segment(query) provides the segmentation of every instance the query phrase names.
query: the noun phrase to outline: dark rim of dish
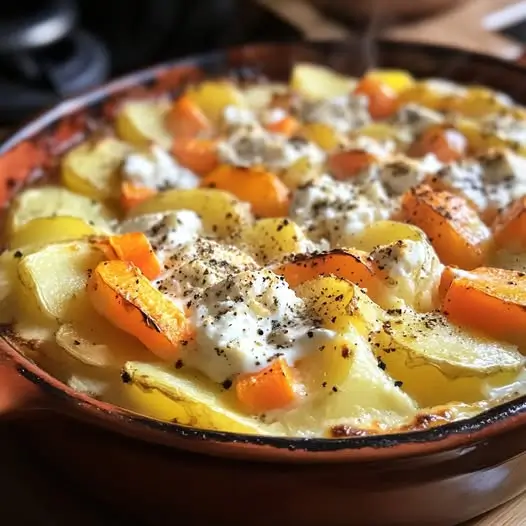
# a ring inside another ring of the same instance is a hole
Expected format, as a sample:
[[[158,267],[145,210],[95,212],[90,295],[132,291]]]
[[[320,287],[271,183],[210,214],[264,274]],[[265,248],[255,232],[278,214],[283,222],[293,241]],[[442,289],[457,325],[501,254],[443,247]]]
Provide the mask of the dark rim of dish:
[[[11,339],[0,337],[15,352],[18,372],[45,392],[65,400],[80,399],[97,412],[154,430],[175,434],[186,439],[253,445],[315,453],[362,449],[382,449],[400,446],[439,442],[449,438],[471,435],[510,418],[524,415],[526,411],[526,394],[482,412],[474,417],[445,424],[430,429],[398,433],[339,438],[308,438],[263,436],[201,429],[158,420],[137,414],[124,408],[103,403],[74,391],[45,371],[21,353]],[[8,138],[0,147],[0,155],[4,154],[23,141],[33,138],[61,119],[83,109],[94,107],[111,96],[140,85],[148,86],[161,73],[183,66],[198,66],[204,74],[214,74],[227,72],[229,52],[244,51],[248,57],[252,51],[256,56],[258,50],[285,48],[310,49],[326,54],[334,50],[345,50],[346,42],[318,42],[314,43],[300,42],[262,42],[224,50],[194,55],[184,59],[166,62],[128,75],[87,93],[65,101],[31,121]],[[473,65],[480,64],[506,70],[526,80],[526,68],[489,56],[444,46],[378,40],[375,44],[379,49],[388,47],[401,54],[418,51],[432,58],[460,59]]]

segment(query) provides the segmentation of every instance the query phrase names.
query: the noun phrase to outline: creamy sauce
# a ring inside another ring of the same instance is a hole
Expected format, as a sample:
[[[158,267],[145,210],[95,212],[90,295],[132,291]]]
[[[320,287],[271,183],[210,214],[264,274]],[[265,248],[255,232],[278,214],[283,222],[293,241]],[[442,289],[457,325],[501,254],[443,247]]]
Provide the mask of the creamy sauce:
[[[172,156],[157,145],[152,145],[148,154],[138,153],[132,153],[126,157],[123,169],[124,178],[137,186],[157,190],[169,188],[193,188],[198,186],[199,182],[199,178],[191,171],[177,163]]]
[[[275,358],[282,356],[292,364],[335,337],[335,333],[319,327],[319,323],[312,318],[305,303],[291,290],[285,281],[267,269],[237,273],[204,290],[199,303],[192,312],[192,319],[196,329],[195,344],[184,352],[183,361],[201,370],[214,381],[223,382],[238,373],[256,371],[268,366]]]

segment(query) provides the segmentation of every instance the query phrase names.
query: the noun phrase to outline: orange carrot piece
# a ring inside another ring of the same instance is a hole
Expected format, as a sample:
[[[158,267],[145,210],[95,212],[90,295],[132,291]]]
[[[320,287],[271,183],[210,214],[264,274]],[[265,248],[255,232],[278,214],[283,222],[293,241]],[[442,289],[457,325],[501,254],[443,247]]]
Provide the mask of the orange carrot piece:
[[[295,257],[289,261],[280,265],[273,269],[276,274],[284,276],[290,287],[295,287],[305,282],[316,278],[322,275],[332,275],[349,281],[356,284],[361,287],[368,288],[372,286],[376,279],[371,263],[367,258],[367,253],[359,250],[340,249],[336,249],[328,252],[310,255],[304,254]]]
[[[475,275],[470,271],[466,271],[454,266],[445,266],[442,272],[441,278],[439,286],[439,296],[442,300],[446,295],[451,285],[456,278],[463,277],[472,277]]]
[[[155,254],[149,241],[145,234],[140,232],[133,232],[109,237],[109,242],[119,260],[131,262],[140,269],[143,274],[150,280],[154,279],[160,275],[162,269],[160,262]]]
[[[514,201],[511,206],[498,215],[493,224],[492,228],[496,244],[500,247],[512,249],[522,249],[526,248],[526,195]]]
[[[212,139],[192,138],[176,138],[173,144],[172,152],[179,163],[198,175],[205,175],[211,172],[218,166],[219,162],[217,151],[217,141]]]
[[[266,124],[266,129],[271,132],[281,134],[290,137],[295,134],[298,130],[300,126],[299,121],[290,115],[288,115],[283,118],[277,121]]]
[[[126,211],[128,211],[148,198],[156,194],[156,190],[147,187],[134,185],[134,184],[128,181],[123,181],[121,184],[121,207]]]
[[[282,217],[287,215],[289,203],[289,190],[281,180],[273,173],[260,168],[246,168],[222,165],[203,178],[202,183],[203,187],[215,188],[230,192],[238,198],[251,204],[253,213],[259,217]]]
[[[375,156],[363,150],[356,149],[333,153],[328,159],[328,168],[334,178],[341,180],[352,178],[371,165],[376,161]]]
[[[211,125],[208,119],[194,101],[187,95],[181,95],[173,104],[166,117],[166,125],[169,131],[177,138],[193,138],[201,134],[208,133],[211,129]]]
[[[459,131],[453,128],[445,126],[432,126],[423,132],[410,147],[408,151],[408,155],[414,157],[422,157],[430,153],[435,154],[439,161],[446,163],[452,162],[461,158],[466,154],[468,147],[468,142],[466,137]]]
[[[386,118],[393,114],[397,109],[398,105],[398,97],[396,92],[376,78],[365,75],[358,83],[355,89],[355,94],[362,94],[368,97],[369,103],[369,111],[373,119],[381,119]]]
[[[440,259],[444,264],[457,266],[464,269],[471,269],[484,264],[491,248],[491,232],[481,219],[464,198],[446,191],[435,191],[427,185],[422,185],[406,192],[402,198],[402,212],[406,221],[419,227],[427,234]]]
[[[488,268],[482,267],[471,271],[468,276],[458,276],[453,279],[446,293],[442,303],[442,310],[453,323],[473,329],[498,339],[504,340],[523,345],[526,340],[526,273],[496,268]]]
[[[242,374],[237,379],[235,385],[236,394],[239,401],[248,412],[252,413],[262,413],[266,411],[283,408],[289,405],[296,399],[295,382],[293,371],[282,357],[279,357],[263,370],[253,373]]]
[[[155,288],[139,269],[129,262],[114,260],[102,262],[93,270],[88,282],[88,295],[96,311],[117,327],[137,338],[149,349],[160,358],[169,361],[176,359],[181,345],[192,338],[192,331],[184,312],[172,301]]]

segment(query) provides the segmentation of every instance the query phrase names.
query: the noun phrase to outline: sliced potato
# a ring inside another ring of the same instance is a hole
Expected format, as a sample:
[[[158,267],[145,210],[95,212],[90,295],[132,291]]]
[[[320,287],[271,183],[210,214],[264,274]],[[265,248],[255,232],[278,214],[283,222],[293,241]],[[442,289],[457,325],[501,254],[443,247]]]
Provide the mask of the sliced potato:
[[[348,94],[353,90],[357,83],[356,79],[342,75],[329,68],[317,64],[305,63],[297,63],[293,70],[290,82],[292,88],[308,98],[319,99],[332,98]]]
[[[42,315],[49,320],[63,322],[89,319],[95,311],[91,306],[86,291],[86,286],[90,270],[95,268],[105,257],[102,251],[95,245],[86,241],[78,241],[49,245],[31,254],[23,256],[18,265],[18,275],[21,287],[29,300],[21,307],[26,311],[36,306]]]
[[[453,401],[470,403],[485,399],[489,386],[505,385],[511,383],[524,366],[524,359],[515,346],[472,334],[452,324],[440,313],[420,314],[405,308],[401,313],[384,322],[383,329],[375,336],[375,351],[378,358],[385,364],[386,370],[393,378],[402,382],[402,388],[423,407],[444,404]]]
[[[296,223],[289,219],[277,218],[267,218],[256,221],[254,224],[243,231],[243,242],[247,244],[250,253],[260,263],[265,264],[271,261],[283,259],[285,256],[303,252],[309,247],[310,243],[303,231]]]
[[[285,94],[289,89],[288,85],[284,84],[268,82],[270,83],[264,83],[251,85],[243,89],[243,95],[248,107],[254,111],[258,112],[267,108],[271,102],[275,94]]]
[[[131,212],[131,217],[154,213],[187,209],[196,212],[201,218],[208,233],[214,233],[222,237],[228,237],[237,234],[245,226],[252,222],[252,217],[249,205],[238,200],[230,193],[218,190],[201,188],[203,189],[177,189],[161,192],[133,208]]]
[[[367,76],[377,79],[385,85],[390,87],[394,91],[398,93],[402,93],[411,87],[415,83],[415,79],[407,71],[391,69],[374,69],[367,73]]]
[[[295,190],[299,187],[307,184],[317,179],[322,173],[323,164],[312,163],[307,157],[302,157],[293,163],[292,165],[285,169],[279,174],[281,179],[290,190]]]
[[[369,252],[379,246],[393,243],[399,240],[426,241],[427,237],[421,229],[415,226],[396,221],[386,220],[381,220],[369,224],[359,233],[353,237],[353,246],[364,251]]]
[[[108,221],[114,217],[108,208],[103,204],[60,187],[54,186],[46,186],[35,188],[30,188],[18,194],[11,204],[7,220],[7,233],[11,234],[18,230],[21,226],[36,218],[56,216],[70,216],[82,219],[90,225],[104,229],[108,229]]]
[[[62,348],[73,358],[89,366],[120,370],[127,361],[146,359],[152,355],[137,340],[110,324],[106,320],[94,313],[90,318],[79,323],[61,325],[56,334],[56,342]]]
[[[214,429],[224,431],[261,434],[281,434],[276,427],[271,433],[271,428],[263,424],[256,419],[242,414],[237,411],[231,394],[223,392],[220,387],[196,373],[185,371],[162,365],[138,362],[128,362],[124,368],[132,384],[147,390],[155,389],[167,397],[166,406],[163,410],[165,414],[164,419],[203,429]],[[159,411],[149,400],[149,393],[138,393],[133,394],[134,403],[131,408],[137,412],[156,417]]]
[[[335,129],[323,123],[308,123],[301,128],[300,133],[304,138],[314,143],[325,151],[332,151],[340,145],[345,143],[345,137]]]
[[[102,233],[104,231],[95,228],[80,218],[71,216],[58,216],[54,217],[43,217],[33,219],[23,225],[9,238],[9,244],[11,248],[17,248],[32,245],[42,245],[81,238]]]
[[[171,148],[172,144],[172,138],[168,130],[165,125],[165,118],[170,106],[169,100],[130,100],[124,102],[117,115],[115,122],[115,126],[118,136],[123,140],[137,147],[148,147],[152,142],[167,150]]]
[[[358,330],[361,334],[366,336],[372,331],[379,329],[385,317],[384,311],[377,305],[357,286],[343,279],[332,276],[323,276],[313,280],[303,283],[295,289],[298,296],[304,298],[309,304],[325,328],[334,330],[344,335],[348,330]]]
[[[324,435],[332,426],[345,424],[355,429],[391,429],[400,425],[412,417],[418,411],[414,401],[396,385],[393,380],[380,368],[376,359],[364,337],[360,336],[357,331],[350,329],[345,335],[346,342],[344,347],[327,347],[323,352],[314,354],[299,365],[300,372],[312,382],[316,377],[317,390],[311,391],[302,405],[279,415],[279,420],[290,435]]]
[[[132,152],[132,148],[126,143],[111,137],[107,137],[94,142],[86,141],[70,151],[62,158],[62,183],[72,191],[85,195],[91,198],[103,200],[120,197],[120,168],[128,154]]]
[[[187,96],[197,104],[206,116],[214,123],[218,123],[222,118],[225,108],[228,106],[247,107],[247,102],[241,91],[233,82],[226,80],[211,81],[202,82],[198,85],[190,87],[186,92]]]

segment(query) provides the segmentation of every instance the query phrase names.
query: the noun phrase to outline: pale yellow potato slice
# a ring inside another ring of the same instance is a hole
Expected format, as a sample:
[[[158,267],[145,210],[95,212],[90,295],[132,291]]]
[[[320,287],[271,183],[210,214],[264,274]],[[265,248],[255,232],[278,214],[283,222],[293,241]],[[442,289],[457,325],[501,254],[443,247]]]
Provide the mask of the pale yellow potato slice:
[[[490,387],[502,386],[512,383],[524,366],[524,359],[515,346],[471,333],[450,323],[445,316],[439,313],[419,314],[407,308],[385,321],[382,329],[374,338],[376,355],[385,364],[387,373],[402,382],[403,389],[423,407],[444,404],[454,401],[469,403],[485,399]]]
[[[18,277],[21,289],[27,299],[21,306],[24,313],[31,315],[38,311],[49,321],[61,322],[88,320],[95,312],[90,303],[86,291],[87,282],[90,270],[94,269],[98,263],[105,259],[105,255],[93,244],[83,240],[49,245],[37,251],[22,257],[18,265]]]
[[[42,245],[81,238],[98,234],[103,233],[103,230],[95,228],[80,218],[71,216],[57,216],[55,217],[48,217],[34,218],[20,227],[9,239],[10,248],[15,248],[24,247],[30,245]]]
[[[172,145],[172,137],[165,124],[166,114],[170,107],[169,100],[130,100],[123,103],[118,112],[115,122],[115,126],[117,134],[121,139],[137,147],[148,147],[152,143],[156,144],[168,151]]]
[[[10,206],[6,224],[8,235],[11,235],[23,225],[36,218],[59,216],[70,216],[80,218],[90,225],[98,228],[109,229],[108,223],[114,216],[110,210],[103,204],[99,202],[57,186],[43,186],[45,187],[30,188],[17,195]]]
[[[404,70],[388,69],[374,69],[367,73],[367,76],[377,79],[382,83],[388,86],[397,93],[402,93],[414,85],[415,81],[411,74]]]
[[[301,127],[300,133],[304,138],[314,143],[323,150],[329,152],[335,149],[341,144],[345,144],[346,138],[335,129],[326,124],[320,123],[308,123]]]
[[[369,224],[359,233],[353,236],[353,247],[364,251],[369,252],[381,245],[387,245],[395,242],[399,240],[409,240],[417,242],[421,241],[423,242],[427,240],[425,233],[418,227],[397,221],[385,220],[381,220]]]
[[[376,304],[357,286],[343,279],[332,276],[322,276],[313,280],[308,281],[296,287],[295,291],[297,295],[307,301],[325,328],[334,330],[340,334],[345,334],[350,328],[367,337],[371,331],[379,330],[385,318],[385,312]]]
[[[163,419],[174,421],[180,424],[199,428],[233,432],[267,435],[272,434],[281,434],[278,426],[266,426],[257,419],[243,414],[237,410],[232,394],[224,392],[221,387],[209,381],[200,374],[182,370],[177,370],[172,366],[140,362],[129,362],[124,366],[124,370],[128,375],[132,386],[137,386],[147,390],[153,389],[165,395],[165,400],[157,398],[158,404],[152,403],[150,393],[137,391],[130,393],[130,409],[140,413],[159,418],[159,413],[163,414]],[[159,408],[158,403],[164,406]]]
[[[275,418],[290,435],[313,436],[327,435],[331,427],[344,424],[352,429],[382,429],[389,430],[410,420],[416,413],[417,407],[413,400],[395,384],[393,379],[381,369],[366,339],[350,326],[344,336],[345,346],[328,346],[322,351],[314,354],[297,366],[304,377],[309,379],[309,390],[304,403],[293,409],[271,415],[269,421]]]
[[[131,212],[131,218],[146,214],[187,209],[196,212],[201,218],[205,228],[209,234],[216,234],[221,237],[228,237],[239,233],[241,229],[253,222],[249,204],[240,201],[228,192],[212,189],[174,189],[161,192],[133,208]]]
[[[320,65],[308,63],[297,63],[294,68],[291,75],[290,84],[292,88],[307,97],[315,99],[321,99],[332,98],[348,94],[353,90],[357,83],[356,79],[342,75],[329,68]]]
[[[271,102],[275,94],[284,94],[288,92],[289,86],[285,84],[275,83],[267,83],[255,84],[244,88],[242,92],[245,100],[248,107],[254,111],[259,112],[267,108]]]
[[[302,253],[310,246],[310,242],[299,225],[289,219],[277,218],[265,218],[257,221],[251,226],[247,227],[243,232],[243,242],[248,245],[248,250],[253,257],[259,262],[263,264],[282,259],[288,255]]]
[[[213,123],[218,123],[221,119],[227,106],[247,107],[247,102],[242,92],[233,82],[226,80],[209,80],[188,88],[186,94],[202,111]]]
[[[84,142],[71,150],[63,157],[61,167],[63,184],[72,191],[85,195],[91,198],[103,200],[120,197],[120,169],[127,155],[133,151],[129,144],[111,137],[107,137],[100,140]]]
[[[103,318],[95,314],[88,319],[70,324],[61,325],[55,336],[57,344],[69,354],[72,358],[90,366],[118,370],[128,361],[147,359],[151,356],[150,352],[137,340],[124,332],[116,328]]]

